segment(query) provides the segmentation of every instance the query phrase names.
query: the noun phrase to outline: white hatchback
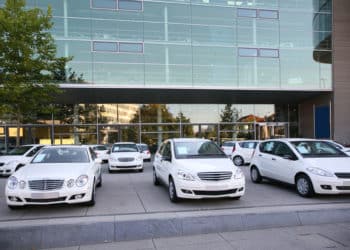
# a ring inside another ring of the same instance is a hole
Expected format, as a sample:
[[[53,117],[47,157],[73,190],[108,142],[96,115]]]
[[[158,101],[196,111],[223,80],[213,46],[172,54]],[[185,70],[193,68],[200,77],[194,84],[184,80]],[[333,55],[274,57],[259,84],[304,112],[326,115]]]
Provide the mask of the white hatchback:
[[[112,171],[123,170],[137,170],[141,172],[143,171],[143,157],[136,144],[132,142],[118,142],[120,143],[115,143],[112,147],[110,155],[108,162],[109,163],[109,167],[108,167],[110,174]]]
[[[229,197],[239,199],[245,192],[245,180],[244,175],[238,167],[234,166],[232,162],[214,142],[204,139],[179,139],[167,139],[161,146],[155,155],[153,171],[153,181],[156,186],[161,182],[168,186],[169,197],[172,202],[176,202],[180,198],[188,198],[192,199],[209,198]]]
[[[13,149],[6,155],[0,156],[0,175],[7,176],[11,175],[12,174],[20,168],[31,161],[33,157],[44,145],[35,144],[31,144],[29,145],[24,145],[17,147]]]
[[[236,166],[241,166],[245,164],[249,164],[251,160],[253,154],[256,147],[259,142],[260,141],[252,140],[246,140],[248,141],[244,141],[236,142],[235,145],[234,149],[232,153],[231,158],[233,162]]]
[[[42,205],[62,203],[85,203],[89,205],[95,205],[95,187],[102,186],[101,160],[96,158],[94,152],[88,146],[47,146],[39,151],[35,156],[31,162],[11,175],[8,179],[5,191],[6,202],[10,208],[27,205]]]
[[[250,165],[250,172],[252,181],[256,183],[261,182],[263,178],[274,179],[283,182],[295,185],[298,193],[304,197],[311,197],[314,193],[325,194],[331,194],[350,193],[350,157],[329,143],[321,140],[309,139],[277,139],[273,140],[262,141],[256,149]]]

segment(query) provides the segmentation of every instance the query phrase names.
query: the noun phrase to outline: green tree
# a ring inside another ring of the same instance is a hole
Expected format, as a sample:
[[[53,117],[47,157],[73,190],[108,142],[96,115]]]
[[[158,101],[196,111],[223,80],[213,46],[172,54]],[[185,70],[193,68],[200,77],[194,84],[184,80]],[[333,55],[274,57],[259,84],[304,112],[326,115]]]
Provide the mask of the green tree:
[[[232,104],[226,104],[224,108],[221,112],[220,117],[221,118],[220,122],[225,123],[230,123],[234,122],[234,112],[232,108]],[[223,138],[231,138],[233,137],[233,133],[231,132],[227,132],[227,130],[233,130],[233,125],[231,124],[223,124],[220,126],[220,130],[224,130],[225,131],[221,133],[220,137]]]
[[[55,96],[61,92],[58,86],[53,80],[58,63],[66,63],[71,58],[56,58],[56,46],[53,38],[49,31],[53,27],[52,18],[52,12],[49,6],[46,12],[38,8],[26,9],[26,4],[24,0],[7,0],[4,7],[0,9],[0,108],[1,112],[7,114],[9,119],[16,123],[17,127],[17,135],[16,144],[20,144],[19,137],[19,125],[28,118],[47,108]]]

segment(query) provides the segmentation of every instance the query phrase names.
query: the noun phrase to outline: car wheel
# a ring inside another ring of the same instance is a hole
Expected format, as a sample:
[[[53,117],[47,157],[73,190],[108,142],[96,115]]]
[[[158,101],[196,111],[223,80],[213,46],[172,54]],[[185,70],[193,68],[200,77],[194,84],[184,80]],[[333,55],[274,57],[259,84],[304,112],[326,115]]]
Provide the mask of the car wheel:
[[[101,172],[99,177],[99,181],[97,185],[95,186],[97,187],[101,187],[102,185],[102,172]]]
[[[112,171],[109,167],[108,169],[108,172],[111,173],[112,173]]]
[[[170,176],[169,182],[169,186],[168,189],[170,201],[174,203],[176,203],[179,199],[176,192],[176,188],[173,180]]]
[[[233,163],[237,166],[242,166],[244,163],[244,161],[242,157],[240,156],[235,156],[233,159]]]
[[[296,179],[296,188],[299,195],[303,197],[312,197],[314,194],[313,186],[311,181],[309,177],[303,174],[301,175],[299,175]]]
[[[143,172],[143,168],[138,170],[140,171],[138,172]]]
[[[261,183],[262,179],[262,177],[259,171],[256,167],[252,167],[250,173],[251,178],[252,182],[257,183]]]
[[[153,168],[153,183],[156,187],[157,186],[160,184],[156,173],[155,168]]]
[[[86,203],[87,206],[94,206],[95,204],[95,183],[94,181],[93,186],[91,197],[91,200],[87,202]]]

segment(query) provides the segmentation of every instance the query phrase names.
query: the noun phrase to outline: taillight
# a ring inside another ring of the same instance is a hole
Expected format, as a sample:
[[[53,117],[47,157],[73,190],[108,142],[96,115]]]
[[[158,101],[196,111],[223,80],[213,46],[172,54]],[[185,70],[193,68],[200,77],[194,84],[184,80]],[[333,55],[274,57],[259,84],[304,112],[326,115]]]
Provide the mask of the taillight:
[[[232,152],[236,151],[235,150],[235,146],[232,147]]]
[[[222,148],[220,149],[224,151],[224,147],[220,147]]]
[[[147,149],[146,154],[150,154],[150,150],[149,152]]]

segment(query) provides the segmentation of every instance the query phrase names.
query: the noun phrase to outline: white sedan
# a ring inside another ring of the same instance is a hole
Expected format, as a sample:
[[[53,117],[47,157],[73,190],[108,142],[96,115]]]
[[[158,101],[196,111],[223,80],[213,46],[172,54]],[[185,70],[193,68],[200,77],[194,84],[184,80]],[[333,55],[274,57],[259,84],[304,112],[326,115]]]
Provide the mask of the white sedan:
[[[31,205],[38,205],[64,203],[84,203],[88,205],[95,205],[95,187],[102,186],[101,160],[97,159],[92,149],[86,146],[47,146],[39,151],[30,163],[21,168],[8,178],[7,184],[5,190],[6,202],[10,208],[16,208],[20,206]]]
[[[118,142],[113,145],[111,151],[110,156],[108,161],[109,165],[108,169],[111,174],[112,171],[123,170],[137,170],[141,172],[143,171],[143,159],[142,155],[137,146],[136,143],[130,142]]]
[[[325,194],[331,194],[350,193],[350,157],[330,143],[321,140],[307,139],[277,139],[273,140],[267,140],[260,143],[256,149],[250,165],[251,180],[256,183],[261,182],[263,178],[270,179],[274,179],[283,182],[295,185],[298,193],[304,197],[311,197],[314,193]]]
[[[204,139],[170,139],[165,141],[157,152],[155,156],[153,171],[153,181],[156,186],[161,182],[168,186],[169,197],[172,202],[176,202],[180,198],[192,198],[190,199],[229,197],[238,199],[245,193],[245,180],[244,175],[240,169],[234,165],[230,159],[225,154],[214,142]]]
[[[19,169],[32,160],[33,156],[45,145],[33,144],[29,144],[31,145],[24,145],[17,147],[13,149],[6,155],[0,156],[0,175],[7,176],[9,176]]]

